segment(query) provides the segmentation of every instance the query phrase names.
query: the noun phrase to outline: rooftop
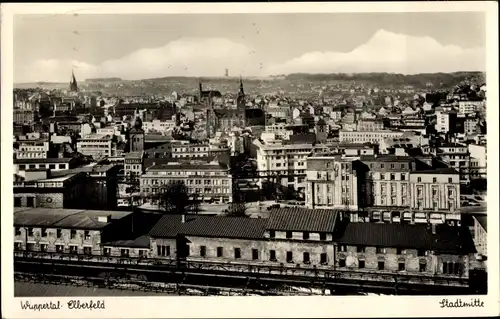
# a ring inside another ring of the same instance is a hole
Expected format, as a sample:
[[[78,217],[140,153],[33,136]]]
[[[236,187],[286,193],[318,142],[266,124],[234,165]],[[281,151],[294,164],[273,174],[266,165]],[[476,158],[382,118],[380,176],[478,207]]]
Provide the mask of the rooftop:
[[[100,229],[111,223],[98,221],[98,217],[111,216],[111,221],[120,219],[132,213],[131,212],[119,211],[108,211],[88,210],[66,209],[37,208],[14,208],[14,226],[46,227],[82,229]]]
[[[213,162],[199,162],[192,160],[188,162],[172,162],[166,163],[156,164],[152,166],[147,169],[148,171],[153,170],[159,171],[178,170],[187,170],[185,169],[192,170],[226,170],[228,169],[227,165],[221,163]]]
[[[41,164],[48,163],[58,163],[56,164],[63,163],[68,163],[75,159],[71,158],[42,158],[40,159],[14,159],[14,164],[34,164],[43,163]]]
[[[423,249],[440,252],[459,253],[476,253],[470,230],[466,227],[453,227],[445,225],[436,225],[436,234],[434,234],[427,224],[414,224],[416,225],[404,224],[368,223],[349,223],[338,242],[345,244],[384,247]]]
[[[193,215],[186,215],[185,223],[182,223],[182,217],[179,215],[164,215],[151,231],[151,237],[172,238],[178,235],[203,236],[203,237],[226,238],[259,239],[264,237],[265,228],[267,221],[266,219],[261,219],[241,217],[225,217],[215,216]]]
[[[333,210],[319,209],[313,209],[299,208],[293,207],[295,208],[282,208],[272,209],[270,212],[269,222],[266,228],[274,230],[291,231],[327,232],[332,234],[334,231],[337,218],[337,211]]]

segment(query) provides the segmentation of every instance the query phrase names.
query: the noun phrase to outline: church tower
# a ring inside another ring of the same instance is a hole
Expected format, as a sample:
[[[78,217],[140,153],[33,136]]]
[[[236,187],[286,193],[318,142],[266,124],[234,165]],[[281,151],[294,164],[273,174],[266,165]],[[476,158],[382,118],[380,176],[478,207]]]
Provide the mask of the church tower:
[[[77,82],[74,74],[74,72],[72,69],[72,76],[70,81],[69,90],[71,92],[77,92],[78,90]]]
[[[245,101],[245,96],[243,84],[241,77],[240,78],[240,86],[237,98],[237,108],[240,109],[245,109],[246,104]]]
[[[129,148],[130,152],[139,152],[144,150],[144,145],[145,133],[143,129],[142,128],[142,121],[136,109],[136,113],[135,118],[133,124],[134,126],[130,129],[129,134]]]

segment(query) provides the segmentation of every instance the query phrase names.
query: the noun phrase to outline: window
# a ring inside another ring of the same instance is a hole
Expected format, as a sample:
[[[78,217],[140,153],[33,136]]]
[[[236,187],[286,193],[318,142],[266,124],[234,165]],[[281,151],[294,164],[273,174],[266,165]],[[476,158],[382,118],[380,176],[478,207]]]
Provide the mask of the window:
[[[402,181],[406,180],[406,175],[405,174],[401,174],[401,179]]]
[[[339,258],[339,267],[345,267],[346,265],[346,260],[345,258],[341,258],[340,260]]]
[[[304,264],[309,264],[310,262],[310,254],[308,252],[304,252],[303,255],[303,260]]]
[[[58,165],[59,169],[64,169],[65,168],[65,164],[60,164]]]
[[[417,252],[417,256],[421,257],[424,256],[425,256],[425,252],[427,252],[423,249],[418,249]]]
[[[223,247],[217,247],[217,257],[223,257]]]
[[[397,248],[397,255],[401,255],[406,254],[406,250],[401,248]]]
[[[320,233],[320,240],[326,240],[326,236],[327,238],[326,234],[327,233]]]
[[[103,255],[106,256],[110,256],[111,252],[111,248],[105,247],[103,250]],[[160,247],[159,245],[158,247]]]
[[[21,197],[14,197],[14,207],[21,207],[22,204]]]
[[[34,229],[32,228],[28,228],[28,236],[33,236],[34,234]]]
[[[286,234],[286,238],[289,239],[293,237],[293,233],[291,231],[287,231]]]
[[[258,260],[259,258],[258,249],[252,249],[252,259],[254,260]]]
[[[360,253],[364,253],[365,251],[365,246],[357,246],[357,252]]]
[[[62,236],[62,230],[61,229],[57,229],[56,232],[56,236],[59,240]]]
[[[420,263],[419,266],[419,271],[421,272],[425,272],[426,270],[426,265],[427,267],[426,263]]]
[[[359,269],[365,268],[365,261],[363,260],[359,260],[358,263],[358,268],[361,268]]]
[[[63,245],[59,245],[59,244],[55,246],[56,248],[56,252],[61,253],[64,251],[64,247]]]
[[[385,263],[383,261],[379,261],[378,264],[378,270],[384,270],[385,266]]]
[[[91,255],[92,253],[92,247],[89,247],[87,246],[83,248],[83,251],[85,255]]]
[[[77,234],[76,230],[71,230],[70,237],[71,239],[75,239],[76,238],[76,234]]]
[[[390,174],[390,178],[391,180],[395,180],[395,174]]]
[[[398,265],[398,270],[400,271],[404,271],[405,269],[405,263],[403,262],[399,262]]]
[[[49,169],[55,169],[56,167],[56,165],[54,164],[49,164]]]
[[[128,257],[129,255],[129,249],[121,249],[121,257]]]
[[[48,236],[47,231],[47,229],[46,228],[42,228],[41,231],[41,237],[46,237]]]
[[[303,235],[303,239],[305,240],[309,239],[309,232],[304,232]]]
[[[83,237],[84,235],[85,240],[90,240],[90,231],[87,230],[83,232]]]
[[[73,254],[77,254],[78,252],[78,246],[72,245],[70,247],[70,253]]]
[[[146,254],[147,250],[141,249],[139,251],[138,249],[139,257],[146,257]]]
[[[376,253],[379,254],[385,254],[386,252],[386,248],[382,247],[377,247],[376,249]]]
[[[270,238],[274,238],[275,236],[275,231],[274,230],[270,230],[269,233]]]
[[[287,251],[286,256],[286,260],[288,263],[292,263],[293,261],[293,253],[291,251]]]
[[[22,250],[22,243],[20,242],[15,242],[14,245],[14,250],[17,251]]]
[[[26,198],[27,200],[27,207],[32,207],[36,206],[34,204],[34,197],[28,197]]]
[[[327,258],[327,254],[325,253],[321,253],[320,256],[320,263],[322,264],[326,264],[328,262]]]
[[[422,182],[422,177],[417,177],[417,182],[420,183]]]
[[[436,183],[437,182],[437,178],[435,177],[433,177],[433,183]]]
[[[452,183],[453,182],[452,178],[448,178],[448,183]]]
[[[170,254],[170,246],[158,245],[157,248],[157,255],[160,256],[169,256]]]
[[[200,255],[201,257],[205,257],[206,255],[206,246],[200,246]]]
[[[270,250],[270,261],[274,261],[278,260],[276,258],[276,254],[275,250]]]
[[[15,227],[15,236],[20,236],[21,234],[21,228],[19,227]]]
[[[383,173],[381,173],[380,178],[381,180],[385,180],[385,174]]]
[[[347,250],[347,246],[345,245],[339,245],[339,251],[342,252],[346,252]]]
[[[234,258],[236,259],[240,259],[241,257],[241,249],[239,248],[235,248],[234,251]]]
[[[48,245],[46,244],[41,244],[40,247],[40,251],[43,252],[47,252]]]

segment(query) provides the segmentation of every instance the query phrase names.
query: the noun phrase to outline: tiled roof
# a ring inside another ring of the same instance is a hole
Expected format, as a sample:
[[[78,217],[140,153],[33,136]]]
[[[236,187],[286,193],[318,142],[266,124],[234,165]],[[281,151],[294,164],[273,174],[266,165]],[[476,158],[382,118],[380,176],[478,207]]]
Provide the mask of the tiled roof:
[[[185,215],[185,223],[182,223],[181,215],[165,215],[160,220],[153,228],[151,232],[151,237],[172,238],[178,235],[185,235],[209,237],[226,238],[257,239],[263,238],[267,221],[266,219],[261,219],[241,217],[223,217],[217,216]]]
[[[324,232],[334,233],[334,231],[337,218],[337,212],[333,210],[319,209],[313,209],[299,208],[293,207],[295,208],[284,208],[272,209],[270,212],[269,222],[266,228],[274,230],[293,231]]]
[[[357,245],[387,247],[394,247],[431,250],[439,252],[462,253],[474,253],[475,250],[470,231],[467,227],[455,227],[444,225],[440,225],[436,226],[436,234],[433,234],[426,224],[418,224],[414,225],[406,224],[364,223],[349,223],[338,242],[340,243],[351,245]]]
[[[440,168],[424,170],[418,170],[411,173],[413,174],[458,174],[458,173],[455,169],[450,167],[451,168]]]

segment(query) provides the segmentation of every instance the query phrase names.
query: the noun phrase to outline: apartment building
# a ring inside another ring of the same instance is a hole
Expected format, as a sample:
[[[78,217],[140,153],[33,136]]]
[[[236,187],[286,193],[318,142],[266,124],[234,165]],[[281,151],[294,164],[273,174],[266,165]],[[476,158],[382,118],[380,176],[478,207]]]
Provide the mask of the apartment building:
[[[414,213],[413,219],[415,223],[439,223],[460,224],[461,217],[460,212],[460,178],[458,172],[452,168],[445,168],[441,169],[436,169],[413,171],[410,175],[410,191],[411,197],[410,204],[410,208]]]
[[[269,133],[259,139],[254,140],[253,144],[256,150],[257,166],[257,171],[271,175],[276,175],[277,183],[286,187],[292,188],[301,194],[305,194],[305,182],[307,158],[314,149],[315,135],[292,135],[289,140],[279,139],[272,133]],[[267,180],[262,177],[259,181],[260,185]]]
[[[227,203],[233,201],[232,186],[232,178],[229,167],[216,161],[209,162],[193,160],[187,163],[172,162],[165,164],[157,164],[147,168],[145,173],[140,176],[140,186],[141,194],[145,197],[153,196],[160,193],[164,187],[173,181],[182,181],[187,186],[190,196],[205,201],[214,201]]]
[[[210,145],[201,143],[199,144],[183,143],[184,142],[178,142],[172,143],[171,150],[172,158],[188,158],[205,157],[209,157],[209,153]]]
[[[357,125],[357,131],[383,131],[384,129],[384,124],[382,119],[377,119],[365,118],[367,119],[362,119],[358,120]]]
[[[130,152],[126,154],[125,153],[124,162],[124,172],[126,176],[131,178],[134,179],[139,178],[139,177],[143,172],[143,168],[144,152]]]
[[[381,143],[384,139],[401,137],[406,132],[400,131],[383,130],[377,131],[353,131],[339,130],[339,138],[340,142],[363,143]]]
[[[77,151],[87,156],[91,156],[95,158],[102,157],[111,156],[115,156],[116,152],[116,144],[114,143],[112,135],[107,135],[91,134],[79,139],[77,143]]]
[[[469,101],[467,100],[465,101],[461,100],[463,101],[458,101],[458,110],[460,114],[468,115],[472,115],[476,112],[481,110],[481,109],[485,107],[485,101]]]
[[[46,159],[50,150],[50,143],[48,139],[42,139],[44,138],[36,140],[24,140],[16,142],[19,144],[17,149],[15,149],[15,155],[17,159]]]
[[[25,159],[14,159],[14,172],[20,174],[24,171],[28,170],[43,169],[47,169],[51,171],[66,170],[74,167],[77,165],[77,161],[72,158],[29,158]]]
[[[174,128],[176,127],[175,115],[173,120],[163,120],[155,119],[151,121],[144,121],[143,124],[143,128],[146,133],[156,132],[165,133],[166,133],[170,131]]]
[[[315,155],[307,158],[305,205],[310,208],[321,208],[330,209],[332,208],[346,210],[358,210],[358,189],[356,172],[352,158],[342,158],[341,155],[327,156]]]
[[[470,183],[470,178],[469,174],[470,170],[470,154],[467,145],[458,143],[446,143],[448,144],[443,144],[437,147],[435,155],[437,155],[441,160],[457,170],[460,174],[460,182],[466,185]]]

